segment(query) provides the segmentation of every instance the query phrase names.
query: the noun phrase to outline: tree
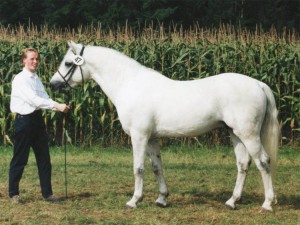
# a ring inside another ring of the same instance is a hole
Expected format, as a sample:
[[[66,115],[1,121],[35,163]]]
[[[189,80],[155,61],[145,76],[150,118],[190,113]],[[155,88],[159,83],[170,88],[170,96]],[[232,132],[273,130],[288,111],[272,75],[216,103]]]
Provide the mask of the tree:
[[[167,24],[171,22],[188,27],[192,25],[196,22],[202,26],[213,26],[217,27],[221,23],[230,23],[233,25],[241,25],[252,30],[257,24],[267,29],[274,25],[279,30],[283,28],[294,29],[300,32],[300,0],[183,0],[92,0],[88,1],[72,0],[29,0],[25,1],[17,0],[0,0],[0,24],[7,25],[15,25],[32,23],[36,25],[46,24],[50,26],[69,27],[73,27],[100,22],[104,28],[113,27],[127,23],[133,28],[150,21],[156,24],[162,23]]]
[[[0,23],[6,25],[10,24],[14,25],[21,24],[28,24],[29,20],[32,23],[36,24],[40,24],[41,21],[43,21],[43,16],[45,11],[43,3],[42,5],[39,0],[28,0],[24,2],[25,1],[19,0],[1,0],[0,5]]]

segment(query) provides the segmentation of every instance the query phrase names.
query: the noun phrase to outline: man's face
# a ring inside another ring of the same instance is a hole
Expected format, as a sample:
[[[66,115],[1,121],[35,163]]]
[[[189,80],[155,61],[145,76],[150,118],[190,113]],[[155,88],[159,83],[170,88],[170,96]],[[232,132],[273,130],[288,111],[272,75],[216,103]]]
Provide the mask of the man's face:
[[[27,57],[23,59],[23,64],[25,68],[31,72],[35,72],[38,66],[39,62],[39,57],[37,52],[36,52],[31,51],[27,52]]]

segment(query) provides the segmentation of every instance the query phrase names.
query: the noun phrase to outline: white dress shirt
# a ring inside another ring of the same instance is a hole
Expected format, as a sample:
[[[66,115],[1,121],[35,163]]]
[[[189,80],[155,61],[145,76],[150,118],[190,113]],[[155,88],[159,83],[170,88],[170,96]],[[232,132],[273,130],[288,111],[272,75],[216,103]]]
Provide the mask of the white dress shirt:
[[[40,109],[53,109],[55,101],[51,100],[45,90],[43,85],[36,73],[33,73],[24,68],[21,72],[15,76],[12,82],[12,88],[10,106],[11,111],[22,115],[26,115]]]

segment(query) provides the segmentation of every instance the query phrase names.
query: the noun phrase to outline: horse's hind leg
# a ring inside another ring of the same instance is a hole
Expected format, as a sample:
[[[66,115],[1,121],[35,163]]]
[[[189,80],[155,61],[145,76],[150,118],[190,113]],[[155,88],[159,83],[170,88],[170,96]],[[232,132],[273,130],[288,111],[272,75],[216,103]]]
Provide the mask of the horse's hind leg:
[[[255,137],[251,138],[247,138],[247,139],[243,141],[249,153],[253,159],[256,164],[257,167],[261,173],[262,178],[264,186],[265,196],[265,200],[262,206],[263,210],[272,211],[272,203],[276,203],[276,198],[273,187],[271,174],[270,167],[270,158],[264,149],[260,141],[259,137]]]
[[[249,165],[251,161],[250,157],[244,145],[238,137],[231,132],[231,137],[233,144],[236,157],[237,169],[238,170],[236,182],[232,197],[225,203],[230,209],[235,209],[236,207],[236,201],[238,201],[241,197],[243,188],[247,174]]]
[[[159,195],[156,201],[157,206],[166,207],[167,204],[166,199],[168,195],[168,191],[166,183],[163,175],[162,164],[161,156],[160,151],[160,147],[158,142],[156,141],[158,140],[152,140],[154,141],[150,141],[147,147],[147,153],[150,158],[152,169],[157,179],[159,187]]]

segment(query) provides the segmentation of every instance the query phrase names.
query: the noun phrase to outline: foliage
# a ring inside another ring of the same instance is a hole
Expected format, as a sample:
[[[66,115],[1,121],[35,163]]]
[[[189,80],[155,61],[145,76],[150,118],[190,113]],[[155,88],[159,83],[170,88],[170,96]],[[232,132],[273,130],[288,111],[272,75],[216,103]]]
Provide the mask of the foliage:
[[[206,29],[196,26],[192,29],[184,30],[179,26],[155,29],[149,25],[137,33],[129,27],[119,27],[115,30],[105,31],[100,27],[90,26],[69,30],[50,29],[46,26],[39,28],[21,26],[17,29],[0,26],[0,65],[0,75],[1,79],[0,94],[1,103],[0,118],[0,143],[7,145],[13,140],[13,116],[10,112],[9,107],[11,78],[21,70],[20,53],[23,48],[31,46],[39,49],[41,61],[38,73],[52,97],[58,101],[68,101],[72,107],[71,113],[68,114],[66,124],[68,142],[73,144],[88,145],[98,144],[105,145],[128,145],[130,141],[128,136],[122,131],[115,108],[95,82],[86,83],[84,88],[78,88],[72,91],[70,99],[61,94],[53,93],[48,89],[49,81],[56,70],[67,48],[66,40],[73,40],[86,44],[107,46],[122,52],[146,66],[162,72],[166,76],[172,79],[189,80],[202,78],[224,72],[237,72],[253,77],[266,83],[271,87],[275,95],[282,129],[281,144],[299,144],[300,124],[300,60],[299,53],[300,47],[299,36],[295,33],[287,33],[280,35],[274,30],[263,32],[259,29],[254,32],[238,29],[228,25],[217,29]],[[185,144],[210,145],[229,144],[229,138],[225,130],[219,130],[212,133],[194,138],[168,139],[163,139],[161,144]],[[63,144],[64,120],[61,114],[53,112],[45,112],[45,119],[50,137],[50,144]]]
[[[296,0],[212,0],[143,0],[92,0],[88,1],[72,0],[29,0],[25,1],[17,0],[1,0],[0,5],[0,24],[14,26],[19,24],[23,25],[28,23],[28,21],[36,25],[48,24],[49,26],[62,27],[62,28],[69,27],[74,28],[80,25],[101,23],[104,28],[114,28],[118,24],[123,26],[127,23],[132,27],[138,28],[146,23],[152,22],[156,24],[162,23],[167,24],[173,23],[182,25],[188,27],[196,23],[207,27],[218,26],[223,23],[230,23],[235,26],[240,25],[249,29],[255,29],[256,25],[261,25],[265,29],[270,29],[273,25],[277,30],[289,29],[291,30],[296,29],[299,33],[300,23],[300,2]]]

